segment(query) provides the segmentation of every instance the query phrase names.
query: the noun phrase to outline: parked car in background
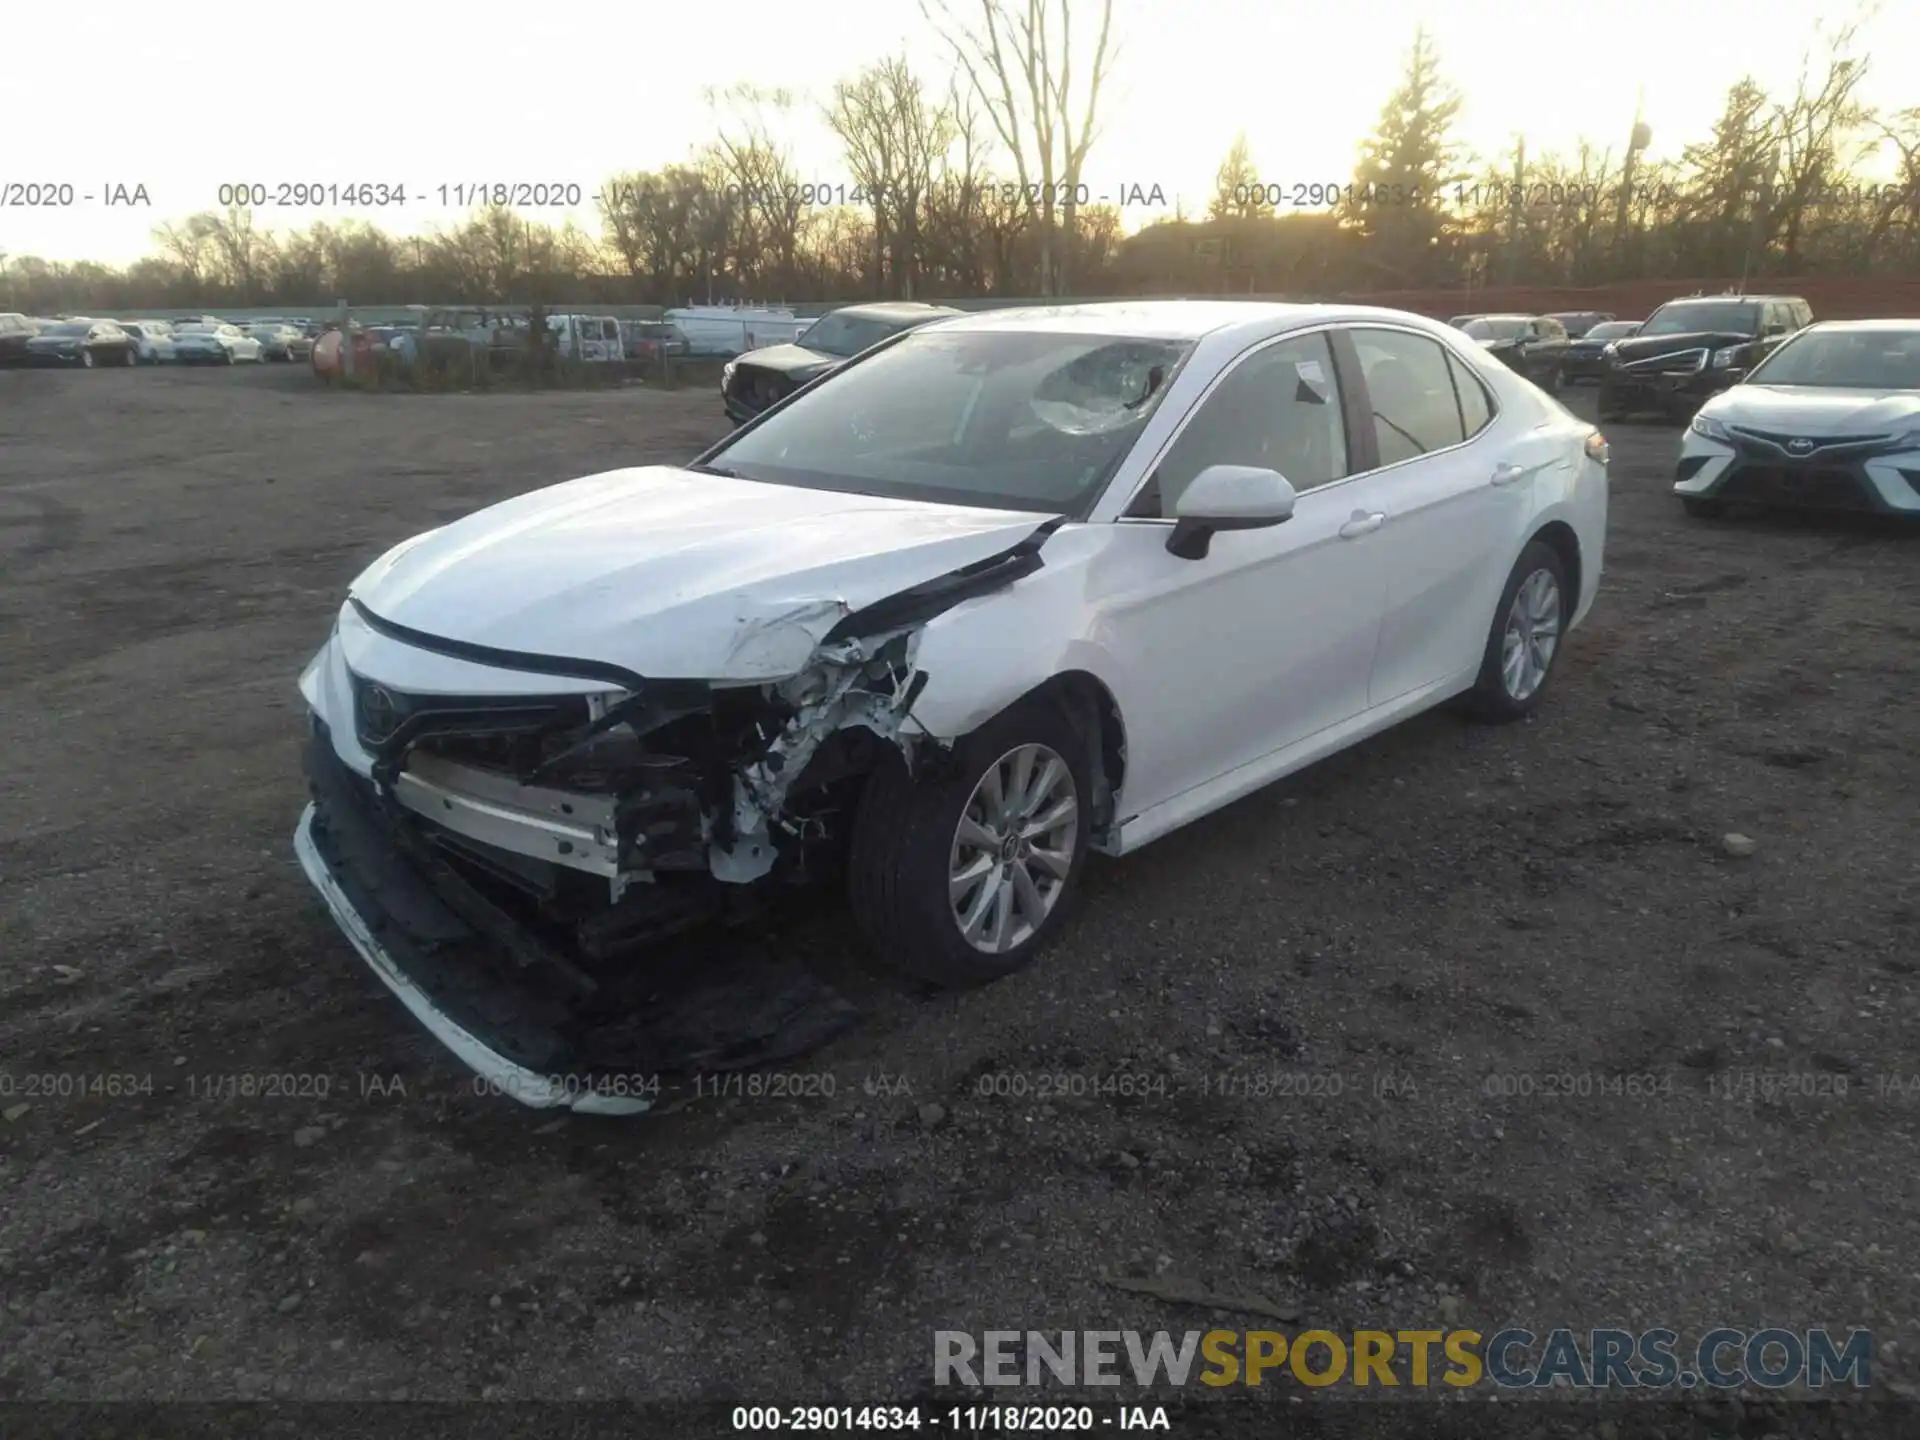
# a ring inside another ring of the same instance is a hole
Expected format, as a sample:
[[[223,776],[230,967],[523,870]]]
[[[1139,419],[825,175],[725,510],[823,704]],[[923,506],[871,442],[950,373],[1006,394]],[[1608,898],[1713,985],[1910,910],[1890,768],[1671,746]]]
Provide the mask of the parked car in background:
[[[559,314],[546,317],[553,354],[566,360],[595,364],[618,363],[627,357],[619,321],[611,316],[579,314]]]
[[[42,365],[68,365],[90,368],[103,365],[132,366],[138,362],[138,349],[135,340],[114,321],[82,318],[56,322],[41,329],[27,344],[27,354],[31,363]]]
[[[28,358],[28,342],[39,333],[42,322],[18,312],[0,312],[0,366],[25,364]]]
[[[263,345],[237,326],[223,322],[211,323],[198,322],[177,327],[173,335],[175,362],[181,364],[233,364],[237,362],[260,362],[263,358]]]
[[[1577,339],[1570,339],[1561,361],[1561,379],[1564,385],[1599,379],[1605,368],[1604,352],[1608,344],[1637,334],[1642,322],[1633,321],[1608,320],[1596,324]]]
[[[1652,411],[1671,421],[1687,421],[1710,397],[1738,383],[1788,337],[1812,322],[1810,305],[1800,296],[1712,296],[1694,296],[1673,300],[1653,311],[1635,336],[1612,342],[1602,351],[1606,364],[1601,377],[1598,415],[1604,421]]]
[[[138,363],[150,364],[169,363],[174,359],[172,335],[174,329],[167,321],[150,321],[119,322],[122,329],[135,340]]]
[[[793,342],[749,351],[723,367],[720,389],[726,413],[738,426],[811,381],[829,373],[868,348],[902,332],[965,313],[956,309],[913,302],[885,302],[840,308],[818,319]]]
[[[677,326],[667,321],[621,321],[620,325],[626,356],[629,360],[650,363],[664,356],[678,358],[691,354],[691,341]]]
[[[1551,312],[1545,317],[1556,321],[1564,328],[1570,340],[1582,338],[1597,325],[1614,320],[1615,316],[1610,312],[1586,311]]]
[[[216,325],[228,323],[219,317],[204,314],[200,315],[186,315],[173,317],[169,323],[176,329],[187,326],[206,325]]]
[[[734,910],[753,893],[842,867],[854,918],[874,955],[925,982],[960,987],[1005,977],[1039,955],[1066,922],[1092,852],[1118,857],[1456,695],[1496,723],[1535,713],[1602,580],[1609,488],[1605,439],[1454,330],[1390,309],[1213,301],[1132,302],[975,313],[892,336],[684,465],[624,468],[525,493],[392,546],[346,588],[329,636],[301,673],[310,792],[293,844],[307,879],[369,969],[468,1066],[526,1105],[630,1114],[652,1103],[597,1076],[712,1069],[714,1026],[649,1029],[645,986],[621,987],[661,931]]]
[[[1458,328],[1495,358],[1550,393],[1560,388],[1560,365],[1569,341],[1566,332],[1559,322],[1547,316],[1491,315],[1473,317]]]
[[[284,321],[256,322],[245,327],[245,333],[262,344],[262,360],[291,361],[307,358],[311,351],[311,343],[301,330]]]
[[[1480,313],[1465,314],[1450,317],[1447,323],[1454,328],[1462,328],[1469,322],[1482,318]]]
[[[732,357],[758,348],[792,342],[809,324],[786,307],[709,305],[666,309],[662,319],[676,326],[687,338],[693,355]]]
[[[1920,517],[1920,318],[1812,323],[1779,345],[1742,380],[1701,404],[1684,438],[1673,488],[1690,515],[1720,516],[1731,503],[1775,508],[1862,511]]]

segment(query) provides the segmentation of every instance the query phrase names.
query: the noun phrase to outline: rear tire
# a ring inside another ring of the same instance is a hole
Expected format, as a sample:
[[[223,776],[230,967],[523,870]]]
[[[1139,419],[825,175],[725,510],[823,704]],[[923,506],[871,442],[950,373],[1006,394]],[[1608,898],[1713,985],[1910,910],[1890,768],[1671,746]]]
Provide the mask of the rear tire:
[[[1026,699],[956,744],[949,762],[913,775],[902,757],[890,748],[864,789],[854,828],[849,863],[849,891],[854,916],[870,948],[883,963],[917,979],[948,987],[975,986],[1006,976],[1028,964],[1050,941],[1076,898],[1091,829],[1092,761],[1087,743],[1058,700],[1045,696]],[[987,775],[994,770],[1005,790],[1026,774],[1042,778],[1053,761],[1065,767],[1028,813],[1016,805],[1004,824],[994,821]],[[1006,943],[999,949],[982,948],[963,933],[963,921],[974,912],[983,915],[982,940],[1004,912]],[[1036,835],[1032,852],[1021,845],[1022,815],[1061,819]],[[983,834],[997,836],[1011,846],[1014,860],[996,864],[977,842]],[[1037,924],[1030,907],[1042,901]]]
[[[1551,681],[1577,598],[1569,595],[1565,563],[1556,549],[1537,539],[1525,548],[1504,586],[1489,633],[1479,677],[1468,695],[1468,711],[1485,723],[1511,723],[1534,712]],[[1553,628],[1550,638],[1544,634],[1548,623]]]
[[[1682,496],[1681,501],[1685,513],[1690,517],[1700,519],[1715,519],[1723,517],[1727,512],[1727,506],[1724,500],[1712,497]]]

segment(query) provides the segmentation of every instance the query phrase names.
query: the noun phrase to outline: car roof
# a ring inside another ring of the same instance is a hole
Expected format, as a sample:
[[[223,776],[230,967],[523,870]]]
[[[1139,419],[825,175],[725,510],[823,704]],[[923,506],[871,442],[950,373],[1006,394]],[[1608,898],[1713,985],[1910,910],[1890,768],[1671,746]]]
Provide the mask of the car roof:
[[[1663,303],[1660,309],[1668,305],[1687,303],[1751,303],[1774,302],[1806,303],[1802,297],[1780,294],[1745,294],[1737,295],[1722,294],[1718,295],[1694,295],[1678,297]]]
[[[1823,332],[1841,331],[1854,332],[1896,332],[1920,330],[1920,318],[1875,318],[1869,319],[1815,321],[1807,330],[1817,329]]]
[[[1410,312],[1372,306],[1224,300],[1153,300],[1068,304],[972,312],[940,323],[940,332],[1044,332],[1193,342],[1215,334],[1238,332],[1250,339],[1320,323],[1351,323],[1384,322],[1449,333],[1440,321]]]
[[[945,316],[957,316],[968,313],[951,307],[938,306],[923,302],[901,301],[887,301],[844,306],[827,313],[890,321],[909,321]]]

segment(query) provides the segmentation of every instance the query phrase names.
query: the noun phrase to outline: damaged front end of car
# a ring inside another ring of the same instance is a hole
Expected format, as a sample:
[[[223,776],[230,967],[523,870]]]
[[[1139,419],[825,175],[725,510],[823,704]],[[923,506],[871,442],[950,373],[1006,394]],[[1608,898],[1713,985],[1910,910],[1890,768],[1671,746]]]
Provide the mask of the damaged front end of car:
[[[477,1073],[478,1084],[535,1106],[607,1113],[640,1112],[697,1075],[764,1065],[812,1050],[855,1022],[854,1008],[801,964],[748,943],[714,944],[711,923],[750,921],[780,889],[837,874],[863,781],[892,752],[917,767],[944,745],[907,723],[927,677],[914,664],[923,625],[946,609],[1031,573],[1051,523],[1008,550],[856,610],[836,601],[809,601],[741,623],[732,656],[790,672],[764,681],[651,679],[600,661],[506,652],[420,633],[388,621],[357,595],[301,682],[313,718],[306,763],[311,799],[295,841],[305,871],[364,960],[423,1023]],[[431,687],[399,683],[409,669],[431,676]]]

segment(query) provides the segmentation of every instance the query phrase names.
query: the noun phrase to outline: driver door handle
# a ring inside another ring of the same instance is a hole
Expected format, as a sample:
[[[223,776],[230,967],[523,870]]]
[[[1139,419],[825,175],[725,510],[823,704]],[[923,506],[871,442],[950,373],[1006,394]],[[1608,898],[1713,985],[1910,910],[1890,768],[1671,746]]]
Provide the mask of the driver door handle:
[[[1371,513],[1355,511],[1349,521],[1341,526],[1338,533],[1342,539],[1354,539],[1374,532],[1381,528],[1386,517],[1380,512]]]
[[[1530,472],[1528,468],[1509,462],[1503,462],[1495,467],[1490,483],[1496,487],[1509,485],[1521,479]]]

